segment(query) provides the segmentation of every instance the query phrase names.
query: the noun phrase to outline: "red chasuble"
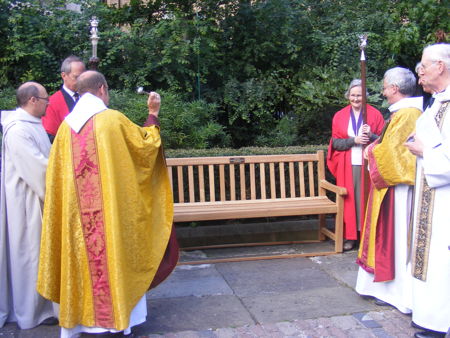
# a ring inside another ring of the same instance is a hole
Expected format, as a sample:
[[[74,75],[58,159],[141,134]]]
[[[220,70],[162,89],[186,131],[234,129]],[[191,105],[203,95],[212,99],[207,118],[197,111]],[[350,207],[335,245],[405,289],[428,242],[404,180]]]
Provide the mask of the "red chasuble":
[[[336,179],[336,185],[347,188],[347,194],[344,198],[344,238],[350,240],[357,240],[357,228],[355,204],[351,157],[351,149],[344,151],[340,151],[332,149],[332,139],[335,138],[349,138],[348,129],[350,118],[351,104],[336,113],[333,118],[332,127],[332,137],[329,144],[327,158],[327,164],[330,171]],[[384,125],[384,120],[382,115],[378,110],[367,104],[367,123],[370,127],[373,134],[381,135],[380,134]],[[361,212],[364,214],[365,206],[361,200]]]

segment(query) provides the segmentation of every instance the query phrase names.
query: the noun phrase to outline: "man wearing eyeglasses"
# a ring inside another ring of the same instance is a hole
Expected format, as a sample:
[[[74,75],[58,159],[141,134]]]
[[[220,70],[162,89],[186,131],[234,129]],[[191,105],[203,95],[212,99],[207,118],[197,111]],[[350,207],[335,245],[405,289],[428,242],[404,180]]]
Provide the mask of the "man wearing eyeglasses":
[[[416,132],[412,141],[404,144],[416,156],[417,166],[415,194],[415,212],[413,242],[411,257],[413,279],[412,288],[412,319],[414,323],[428,330],[416,333],[415,337],[444,337],[450,326],[450,206],[449,202],[450,198],[450,44],[442,43],[429,46],[424,49],[418,73],[422,84],[428,87],[433,94],[434,101],[417,120],[416,127]]]
[[[412,97],[416,92],[416,78],[408,68],[396,67],[386,71],[383,80],[383,89],[382,93],[390,104],[389,109],[391,115],[380,138],[372,144],[367,147],[364,154],[368,159],[369,174],[372,185],[369,195],[365,220],[357,262],[360,266],[355,290],[360,294],[374,297],[376,305],[392,305],[402,312],[411,313],[411,275],[407,269],[407,237],[413,191],[412,187],[415,179],[415,157],[402,145],[415,128],[415,123],[422,111],[422,97]]]
[[[39,295],[36,290],[36,286],[41,232],[41,223],[45,189],[45,177],[49,153],[51,145],[41,122],[41,118],[45,113],[48,102],[48,94],[43,86],[35,82],[26,82],[17,89],[16,97],[19,108],[8,115],[3,121],[2,163],[1,180],[0,227],[0,328],[7,322],[16,322],[21,329],[28,329],[41,324],[57,324],[53,310],[52,303]]]
[[[63,84],[59,90],[50,96],[50,100],[45,115],[42,119],[43,125],[52,143],[60,125],[64,119],[73,109],[78,100],[79,96],[76,90],[76,82],[79,75],[85,71],[85,66],[83,62],[79,57],[73,56],[68,56],[63,62],[61,66],[61,75],[63,82]]]

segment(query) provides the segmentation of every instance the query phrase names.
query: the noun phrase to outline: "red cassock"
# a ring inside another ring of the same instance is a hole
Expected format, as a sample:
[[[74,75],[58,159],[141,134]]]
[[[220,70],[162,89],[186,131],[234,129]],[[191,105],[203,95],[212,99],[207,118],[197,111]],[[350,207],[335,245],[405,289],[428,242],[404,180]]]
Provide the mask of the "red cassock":
[[[351,149],[344,151],[340,151],[332,149],[332,138],[349,138],[348,131],[350,116],[351,106],[348,105],[336,113],[333,118],[332,127],[332,137],[329,144],[327,158],[327,165],[330,171],[336,179],[336,185],[347,188],[347,194],[344,199],[344,238],[350,240],[357,240],[357,228],[355,203],[351,158]],[[384,125],[384,120],[382,114],[374,107],[367,105],[367,123],[370,127],[373,134],[380,135]],[[361,201],[361,213],[364,213],[365,208],[364,201]]]

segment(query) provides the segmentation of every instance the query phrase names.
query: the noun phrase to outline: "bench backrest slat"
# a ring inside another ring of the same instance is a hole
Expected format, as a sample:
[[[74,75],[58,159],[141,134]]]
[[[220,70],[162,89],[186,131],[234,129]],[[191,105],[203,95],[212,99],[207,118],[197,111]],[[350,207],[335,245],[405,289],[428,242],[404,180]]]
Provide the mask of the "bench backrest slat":
[[[235,201],[236,199],[236,194],[235,175],[235,166],[234,164],[230,164],[229,168],[230,180],[230,200]]]
[[[318,180],[324,179],[325,173],[323,151],[319,151],[315,154],[251,156],[220,157],[184,158],[168,158],[167,161],[170,183],[174,192],[174,202],[179,203],[185,203],[225,201],[306,197],[321,196],[325,195],[325,191],[319,187]]]
[[[260,189],[261,199],[266,199],[266,188],[265,171],[265,167],[264,165],[260,165]]]
[[[314,196],[314,175],[313,164],[312,162],[308,162],[308,168],[309,180],[310,196]]]
[[[318,156],[318,182],[323,179],[327,179],[325,177],[325,167],[324,156]],[[325,189],[324,188],[320,188],[320,184],[319,186],[319,190],[318,192],[320,196],[326,195]]]
[[[298,197],[296,196],[295,187],[294,170],[294,164],[293,162],[289,162],[289,173],[290,191],[290,195],[293,197]]]
[[[299,173],[300,191],[300,195],[301,197],[305,197],[306,196],[305,189],[304,172],[304,162],[298,162],[299,164]]]
[[[256,196],[255,179],[255,165],[256,164],[252,163],[249,165],[250,169],[250,199],[254,200],[255,198],[256,200]]]
[[[285,178],[284,163],[285,162],[280,162],[278,165],[278,170],[279,168],[278,174],[279,172],[280,191],[281,198],[286,198]]]
[[[199,166],[198,169],[198,173],[199,191],[200,201],[203,202],[205,202],[206,201],[205,196],[204,172],[204,168],[203,166]]]
[[[182,167],[177,167],[178,188],[179,200],[180,204],[184,202],[184,192],[183,185],[184,187],[183,180],[183,172]]]
[[[172,190],[173,192],[173,184],[172,171],[173,173],[172,168],[173,168],[172,166],[168,166],[168,173],[170,184]]]
[[[214,166],[212,165],[208,165],[209,177],[210,196],[210,201],[213,202],[215,201],[215,190],[214,171]]]
[[[269,163],[270,177],[270,182],[271,194],[270,198],[274,199],[275,197],[276,199],[276,190],[275,183],[276,185],[275,176],[275,165],[272,161],[272,163]]]
[[[244,164],[240,164],[239,166],[240,178],[240,187],[241,195],[240,199],[242,200],[246,200],[246,196],[245,179],[245,166]]]
[[[225,173],[224,166],[222,163],[220,166],[219,164],[219,168],[220,186],[220,199],[221,201],[225,201],[226,200],[225,195],[226,197],[225,184]]]
[[[194,189],[194,181],[193,166],[191,165],[189,166],[188,167],[188,175],[189,193],[189,202],[195,202]]]

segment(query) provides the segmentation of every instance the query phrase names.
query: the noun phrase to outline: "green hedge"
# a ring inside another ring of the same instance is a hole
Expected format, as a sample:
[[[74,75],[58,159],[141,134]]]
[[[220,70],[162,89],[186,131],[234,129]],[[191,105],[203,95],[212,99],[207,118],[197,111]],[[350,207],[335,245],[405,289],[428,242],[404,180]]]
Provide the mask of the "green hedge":
[[[266,147],[246,147],[237,149],[227,148],[198,149],[165,149],[166,157],[170,158],[191,157],[225,156],[250,155],[264,155],[287,154],[299,154],[314,153],[319,150],[327,150],[328,145],[308,145],[304,146],[277,147],[272,148]]]

